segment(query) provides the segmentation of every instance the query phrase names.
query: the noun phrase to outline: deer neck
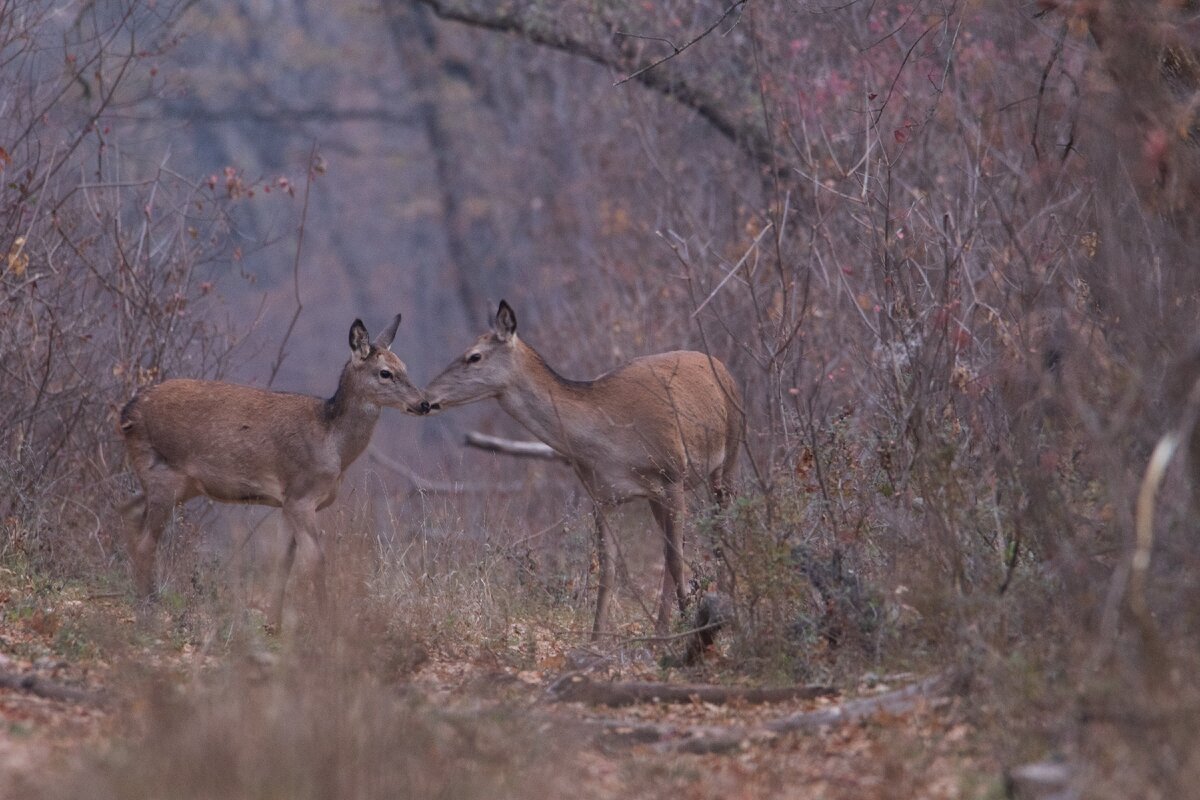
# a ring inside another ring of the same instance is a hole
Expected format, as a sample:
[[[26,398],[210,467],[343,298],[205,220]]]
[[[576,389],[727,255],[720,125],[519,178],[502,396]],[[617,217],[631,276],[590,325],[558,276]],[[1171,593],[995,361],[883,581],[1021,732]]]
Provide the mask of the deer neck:
[[[519,368],[516,379],[497,397],[502,408],[538,438],[564,454],[576,450],[580,433],[586,426],[579,425],[581,418],[593,413],[590,382],[571,381],[560,376],[548,366],[537,352],[518,341]]]
[[[360,455],[368,444],[381,412],[380,405],[368,401],[351,390],[347,364],[335,394],[323,403],[322,418],[337,450],[344,469]]]

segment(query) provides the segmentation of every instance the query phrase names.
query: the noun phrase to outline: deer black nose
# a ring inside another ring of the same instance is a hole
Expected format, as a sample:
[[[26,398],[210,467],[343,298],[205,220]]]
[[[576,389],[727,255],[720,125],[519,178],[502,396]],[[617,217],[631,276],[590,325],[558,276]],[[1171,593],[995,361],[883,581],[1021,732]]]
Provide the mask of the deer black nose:
[[[431,408],[430,403],[426,400],[422,400],[419,408],[421,413],[425,414],[429,412]]]

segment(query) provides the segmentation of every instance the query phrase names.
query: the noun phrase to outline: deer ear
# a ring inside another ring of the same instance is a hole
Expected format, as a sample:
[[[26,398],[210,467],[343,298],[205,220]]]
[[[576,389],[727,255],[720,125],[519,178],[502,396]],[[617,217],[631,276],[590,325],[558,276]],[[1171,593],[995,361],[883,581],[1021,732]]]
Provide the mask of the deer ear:
[[[497,337],[502,341],[507,341],[516,331],[517,324],[515,314],[509,305],[503,300],[501,300],[493,325],[493,329]]]
[[[389,349],[394,338],[401,320],[401,315],[397,314],[387,328],[379,334],[374,343],[377,348],[384,349]]]
[[[351,349],[359,358],[364,359],[368,357],[370,353],[371,344],[367,330],[361,319],[356,319],[350,328],[349,337],[349,344]]]

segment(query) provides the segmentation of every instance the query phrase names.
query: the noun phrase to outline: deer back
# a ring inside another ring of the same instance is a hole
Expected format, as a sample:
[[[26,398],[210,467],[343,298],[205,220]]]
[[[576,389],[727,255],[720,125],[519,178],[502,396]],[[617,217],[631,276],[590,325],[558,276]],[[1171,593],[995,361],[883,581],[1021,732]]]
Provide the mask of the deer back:
[[[355,320],[348,337],[352,355],[342,371],[336,393],[329,400],[214,381],[179,379],[168,381],[140,392],[122,411],[121,426],[131,460],[142,482],[185,480],[174,490],[181,499],[201,493],[222,501],[281,505],[286,498],[313,497],[323,506],[333,499],[341,473],[366,447],[383,405],[395,406],[417,414],[424,396],[408,379],[405,365],[389,348],[400,320],[399,314],[373,344],[360,320]]]
[[[659,473],[672,480],[698,481],[720,467],[725,460],[733,426],[740,424],[738,389],[722,362],[697,351],[675,351],[638,358],[590,383],[588,401],[596,411],[587,415],[592,420],[579,426],[595,444],[597,468],[608,462],[636,472]]]
[[[131,460],[138,474],[150,474],[155,467],[164,467],[186,476],[195,484],[189,494],[203,494],[229,502],[263,502],[280,505],[289,487],[301,482],[305,473],[336,476],[341,470],[340,460],[322,419],[325,402],[315,397],[274,392],[221,382],[180,379],[170,380],[139,393],[124,410],[121,422]]]

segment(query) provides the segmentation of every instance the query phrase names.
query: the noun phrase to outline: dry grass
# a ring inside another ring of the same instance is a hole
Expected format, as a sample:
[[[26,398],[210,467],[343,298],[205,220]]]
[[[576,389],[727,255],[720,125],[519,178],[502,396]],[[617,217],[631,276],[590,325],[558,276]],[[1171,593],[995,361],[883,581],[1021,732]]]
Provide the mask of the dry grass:
[[[89,586],[73,583],[38,584],[35,571],[6,573],[6,624],[27,642],[20,663],[45,655],[64,664],[54,678],[105,690],[110,702],[88,726],[49,742],[37,723],[21,768],[5,768],[9,782],[0,795],[25,798],[134,797],[658,797],[672,792],[706,799],[747,792],[752,796],[884,797],[883,787],[898,780],[929,797],[957,797],[963,776],[985,769],[958,737],[936,745],[954,723],[940,712],[921,716],[914,727],[888,719],[846,732],[785,738],[734,756],[676,756],[623,744],[594,748],[593,711],[544,705],[544,689],[565,667],[567,655],[581,640],[562,623],[576,613],[571,603],[551,604],[520,583],[497,554],[467,570],[475,545],[445,545],[418,575],[400,559],[381,565],[374,543],[346,531],[334,538],[331,568],[336,587],[331,614],[319,620],[298,591],[288,630],[278,638],[262,634],[258,616],[238,606],[224,566],[195,574],[204,591],[186,591],[139,616],[126,597],[87,602]],[[612,648],[614,673],[661,679],[671,674],[630,648]],[[750,709],[687,707],[670,710],[679,724],[735,723]],[[669,710],[651,707],[625,712],[651,721]],[[727,676],[734,661],[705,667],[711,677]],[[181,564],[166,564],[168,589],[173,581]],[[37,622],[16,608],[44,609]],[[57,714],[75,716],[84,709],[60,708]]]
[[[553,772],[552,743],[540,741],[528,722],[507,713],[489,713],[473,716],[433,707],[394,684],[383,683],[354,658],[347,658],[335,641],[309,641],[282,655],[235,658],[183,686],[162,677],[142,687],[134,707],[142,710],[132,729],[140,731],[81,761],[74,773],[51,787],[30,787],[28,796],[155,797],[520,797],[535,787],[553,788],[562,779]]]

